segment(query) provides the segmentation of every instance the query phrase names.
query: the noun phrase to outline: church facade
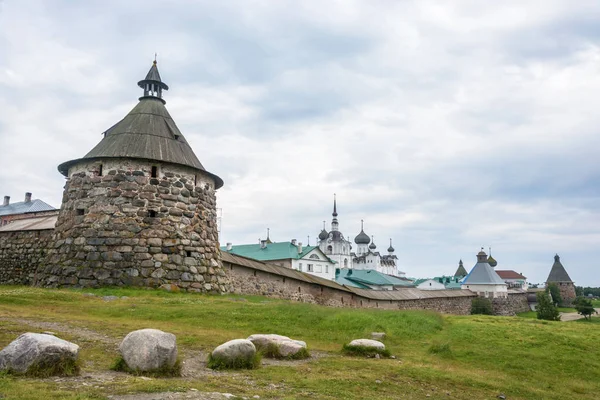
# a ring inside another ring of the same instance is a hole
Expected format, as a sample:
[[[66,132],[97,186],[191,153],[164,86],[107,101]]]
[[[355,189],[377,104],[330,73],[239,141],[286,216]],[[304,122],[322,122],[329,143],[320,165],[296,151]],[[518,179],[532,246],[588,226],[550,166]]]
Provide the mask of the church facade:
[[[384,274],[398,276],[402,276],[405,274],[398,270],[397,259],[391,240],[386,254],[382,254],[378,251],[372,236],[370,238],[364,231],[364,226],[361,220],[361,231],[354,239],[354,244],[356,244],[356,251],[353,251],[353,247],[349,237],[344,236],[340,230],[339,225],[337,209],[337,201],[334,194],[334,203],[332,217],[331,230],[328,232],[325,228],[325,222],[322,230],[318,236],[318,246],[322,252],[337,263],[337,268],[346,269],[375,270]]]

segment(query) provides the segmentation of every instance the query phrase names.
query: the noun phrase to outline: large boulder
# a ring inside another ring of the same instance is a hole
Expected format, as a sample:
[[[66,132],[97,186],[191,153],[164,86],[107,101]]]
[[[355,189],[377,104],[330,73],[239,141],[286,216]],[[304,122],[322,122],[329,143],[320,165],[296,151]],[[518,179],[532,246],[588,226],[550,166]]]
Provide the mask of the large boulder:
[[[248,369],[257,367],[256,362],[256,347],[252,342],[246,339],[234,339],[218,346],[212,351],[208,366],[215,369],[234,368],[248,368]]]
[[[146,372],[173,368],[177,360],[177,352],[176,339],[175,335],[155,329],[143,329],[131,332],[124,338],[119,347],[122,357],[128,368],[135,371]]]
[[[292,339],[285,336],[274,334],[255,334],[248,337],[248,338],[256,347],[259,351],[263,351],[266,357],[281,358],[307,358],[309,355],[306,349],[306,343],[302,341]]]
[[[375,340],[367,339],[355,339],[349,343],[349,346],[358,347],[371,348],[379,350],[383,350],[385,349],[385,345],[381,342]]]
[[[79,351],[79,346],[75,344],[48,334],[32,333],[24,333],[12,342],[0,352],[0,370],[6,370],[18,373],[28,373],[33,372],[40,375],[71,374],[77,372],[76,363]]]

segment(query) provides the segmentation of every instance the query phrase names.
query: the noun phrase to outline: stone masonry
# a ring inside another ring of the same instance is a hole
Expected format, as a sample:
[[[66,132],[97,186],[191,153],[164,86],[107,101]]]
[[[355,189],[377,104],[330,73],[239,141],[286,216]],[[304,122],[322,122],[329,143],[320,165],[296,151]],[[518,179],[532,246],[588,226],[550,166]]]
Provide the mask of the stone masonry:
[[[216,219],[216,205],[214,181],[201,171],[184,166],[165,163],[154,163],[143,160],[108,159],[108,160],[81,162],[69,169],[69,177],[65,186],[61,209],[46,263],[38,272],[35,285],[51,287],[71,286],[82,287],[115,286],[134,286],[159,287],[199,292],[229,292],[229,281],[221,266]],[[153,166],[157,173],[155,178],[151,177]]]
[[[52,237],[53,230],[33,230],[27,231],[4,232],[0,233],[0,284],[12,284],[27,285],[33,282],[36,270],[46,257],[46,253]]]

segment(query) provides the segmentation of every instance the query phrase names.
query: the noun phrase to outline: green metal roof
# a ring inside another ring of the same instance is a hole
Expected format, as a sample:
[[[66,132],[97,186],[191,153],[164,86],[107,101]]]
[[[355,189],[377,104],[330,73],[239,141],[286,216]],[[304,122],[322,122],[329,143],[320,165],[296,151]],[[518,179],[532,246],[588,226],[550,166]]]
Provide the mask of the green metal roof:
[[[344,269],[343,269],[336,270],[336,282],[341,283],[340,280],[342,279],[347,281],[351,281],[357,284],[366,285],[387,286],[391,285],[396,286],[406,286],[410,287],[414,286],[413,283],[385,274],[379,272],[375,270]]]
[[[262,249],[260,244],[251,244],[232,246],[232,249],[228,251],[225,246],[221,247],[221,251],[226,252],[261,261],[279,260],[286,259],[301,259],[313,250],[318,249],[319,251],[327,261],[334,263],[334,261],[325,256],[319,249],[317,246],[303,246],[301,254],[298,251],[298,247],[290,242],[276,242],[267,244],[267,246]]]

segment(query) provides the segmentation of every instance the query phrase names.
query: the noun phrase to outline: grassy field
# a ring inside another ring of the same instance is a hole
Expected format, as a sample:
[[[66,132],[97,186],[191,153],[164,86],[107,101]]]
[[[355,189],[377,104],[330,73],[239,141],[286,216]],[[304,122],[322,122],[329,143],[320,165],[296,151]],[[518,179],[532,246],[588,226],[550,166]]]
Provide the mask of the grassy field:
[[[593,299],[592,304],[595,306],[593,307],[600,308],[600,300],[594,300]]]
[[[5,346],[23,332],[51,330],[61,337],[79,344],[83,363],[81,377],[39,380],[0,375],[0,399],[102,399],[123,394],[190,390],[227,392],[250,398],[257,394],[263,399],[494,399],[502,392],[510,399],[597,399],[600,391],[600,347],[592,324],[551,322],[516,317],[450,316],[429,312],[337,309],[250,296],[211,296],[130,289],[74,290],[48,290],[18,287],[0,287],[0,347]],[[306,341],[315,356],[307,361],[272,362],[252,371],[214,372],[205,367],[206,354],[216,346],[230,339],[246,337],[254,333],[278,333]],[[160,329],[176,334],[181,357],[184,363],[184,376],[180,378],[146,379],[108,370],[118,356],[117,345],[129,331],[148,327]],[[342,345],[355,338],[368,337],[371,331],[387,332],[385,343],[396,359],[368,359],[341,355]],[[127,296],[108,303],[99,297],[104,295]]]

